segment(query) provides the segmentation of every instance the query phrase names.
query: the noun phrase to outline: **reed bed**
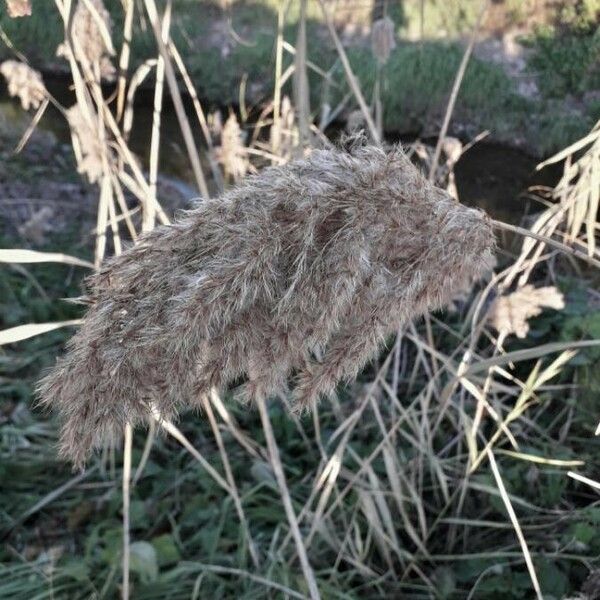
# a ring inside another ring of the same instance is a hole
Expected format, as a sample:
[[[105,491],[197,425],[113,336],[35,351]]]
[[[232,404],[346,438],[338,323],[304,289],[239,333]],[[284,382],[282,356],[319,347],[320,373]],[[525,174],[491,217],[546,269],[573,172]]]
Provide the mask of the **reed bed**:
[[[578,277],[582,320],[598,300],[589,281],[597,277],[598,129],[549,161],[564,161],[564,176],[555,190],[540,190],[548,204],[528,229],[499,224],[462,205],[452,170],[465,147],[446,136],[471,45],[458,72],[438,145],[388,148],[383,141],[377,103],[367,104],[334,26],[329,3],[320,2],[352,94],[347,101],[360,111],[369,138],[334,147],[312,121],[307,99],[304,2],[295,48],[280,33],[276,43],[276,90],[255,124],[234,116],[206,115],[197,95],[193,95],[198,125],[185,115],[177,76],[190,91],[191,81],[169,31],[170,2],[161,13],[153,0],[123,2],[126,41],[133,19],[145,19],[156,35],[156,58],[130,73],[127,46],[113,48],[110,18],[101,0],[55,1],[66,28],[61,53],[71,69],[77,103],[62,109],[71,129],[77,169],[99,190],[94,254],[89,261],[72,255],[20,249],[0,250],[2,264],[92,269],[88,296],[75,298],[90,309],[58,367],[42,384],[43,398],[67,415],[60,446],[79,466],[88,458],[86,470],[71,476],[56,456],[57,422],[23,411],[0,428],[6,471],[22,473],[48,490],[25,507],[13,501],[23,493],[8,494],[2,531],[12,560],[0,566],[0,596],[165,598],[237,597],[352,598],[356,597],[483,598],[526,597],[550,598],[577,591],[593,599],[597,565],[597,477],[588,460],[596,450],[597,401],[585,400],[581,379],[593,373],[600,331],[579,328],[568,278]],[[201,200],[171,225],[156,184],[161,162],[162,75],[174,103]],[[149,140],[148,174],[128,146],[136,88],[155,69],[155,117]],[[64,338],[50,338],[79,319],[21,324],[0,332],[0,343],[11,352],[51,340],[57,354]],[[374,50],[382,61],[394,50],[388,16],[379,25]],[[492,260],[494,229],[526,234]],[[291,106],[285,83],[294,82],[301,106]],[[108,96],[102,82],[116,76],[116,94]],[[199,153],[192,133],[197,127],[207,141]],[[69,514],[54,530],[46,517]],[[284,69],[284,48],[295,50],[293,61]],[[31,524],[49,529],[40,543]],[[94,512],[104,517],[94,529]]]

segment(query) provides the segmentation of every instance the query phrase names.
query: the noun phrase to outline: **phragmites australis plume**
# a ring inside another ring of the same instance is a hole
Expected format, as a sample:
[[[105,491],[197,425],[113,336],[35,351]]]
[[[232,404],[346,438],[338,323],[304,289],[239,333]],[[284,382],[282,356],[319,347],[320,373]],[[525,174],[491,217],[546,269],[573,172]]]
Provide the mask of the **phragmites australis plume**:
[[[76,159],[78,172],[86,175],[89,181],[93,183],[99,180],[104,172],[103,155],[108,163],[112,161],[113,157],[108,144],[100,135],[98,129],[99,118],[95,110],[90,104],[85,112],[78,102],[66,111],[66,117],[71,130],[72,143]]]
[[[372,52],[379,64],[384,64],[388,61],[392,51],[396,47],[394,21],[386,16],[373,22],[371,34]]]
[[[490,309],[489,316],[490,322],[498,332],[504,336],[514,334],[520,338],[525,338],[529,330],[528,319],[540,315],[544,307],[560,310],[565,307],[563,294],[553,286],[537,288],[531,285],[526,285],[509,294],[496,298]]]
[[[105,7],[102,0],[79,0],[71,21],[71,34],[72,42],[75,47],[75,57],[85,65],[96,78],[110,80],[114,79],[115,73],[115,68],[110,58],[114,51],[111,40],[112,26],[112,20],[108,11]],[[70,50],[66,44],[60,44],[57,50],[57,55],[68,58]]]
[[[31,7],[30,0],[6,0],[8,15],[12,18],[27,16],[30,16],[32,13]]]
[[[351,380],[375,353],[386,336],[411,319],[444,303],[485,269],[492,258],[495,237],[485,213],[457,204],[447,193],[429,184],[399,147],[387,153],[354,137],[339,148],[313,151],[307,158],[282,166],[271,167],[249,177],[217,199],[202,201],[173,224],[147,233],[136,246],[109,261],[90,281],[90,307],[83,325],[69,343],[69,352],[39,385],[40,400],[59,409],[64,420],[61,439],[61,452],[79,465],[107,437],[118,435],[127,423],[136,424],[149,418],[151,404],[167,419],[176,415],[178,407],[195,405],[204,394],[242,380],[240,395],[247,400],[263,399],[289,389],[296,408],[310,407],[323,395],[332,394],[340,380]]]
[[[0,72],[5,78],[7,82],[8,92],[11,97],[18,97],[24,110],[31,108],[37,109],[47,96],[47,92],[40,74],[26,64],[15,60],[8,60],[0,63]]]
[[[222,166],[227,180],[239,181],[248,172],[249,164],[247,150],[244,144],[244,136],[237,119],[233,111],[219,131],[220,135],[220,143],[216,150],[216,156],[218,161]],[[219,120],[214,122],[218,126]]]

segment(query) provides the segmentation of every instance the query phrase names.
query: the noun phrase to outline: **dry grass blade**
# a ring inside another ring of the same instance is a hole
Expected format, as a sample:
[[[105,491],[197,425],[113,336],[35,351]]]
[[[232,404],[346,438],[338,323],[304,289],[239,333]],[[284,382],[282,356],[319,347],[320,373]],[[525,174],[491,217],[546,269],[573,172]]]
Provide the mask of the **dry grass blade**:
[[[150,421],[147,435],[141,457],[132,480],[132,486],[136,485],[142,475],[150,455],[151,451],[156,435],[156,421]]]
[[[581,341],[563,342],[558,342],[545,344],[531,348],[509,352],[505,354],[488,359],[481,360],[472,364],[467,368],[466,373],[470,375],[475,374],[493,367],[537,358],[546,356],[553,353],[568,350],[593,347],[600,345],[600,340],[579,340]]]
[[[170,39],[168,45],[169,50],[182,77],[187,91],[191,98],[198,120],[201,129],[208,148],[208,157],[214,181],[219,191],[222,192],[224,188],[222,175],[216,162],[214,155],[213,143],[208,126],[205,114],[203,110],[195,88],[181,56],[178,50]]]
[[[42,102],[36,112],[32,120],[27,129],[22,136],[14,150],[15,154],[19,154],[23,149],[29,140],[34,131],[38,125],[48,106],[50,102],[50,100],[47,96]]]
[[[202,406],[207,416],[216,441],[228,484],[231,491],[231,495],[247,540],[248,546],[253,563],[256,568],[260,566],[260,561],[248,524],[242,505],[238,490],[230,464],[226,449],[208,397],[204,396],[201,400]]]
[[[450,121],[462,82],[476,39],[479,30],[491,0],[483,0],[483,4],[466,49],[464,53],[455,78],[438,139],[431,164],[429,174],[429,180],[433,183],[435,176],[443,145],[448,129]]]
[[[81,325],[83,321],[79,319],[52,323],[28,324],[0,330],[0,346],[14,343],[64,327]]]
[[[135,5],[134,0],[124,0],[125,10],[125,15],[123,29],[123,42],[121,52],[119,59],[119,69],[117,89],[117,102],[116,117],[118,122],[122,118],[125,105],[125,90],[127,82],[126,76],[129,64],[130,48],[132,36],[134,9]]]
[[[328,8],[323,0],[318,0],[331,36],[343,66],[348,83],[358,103],[373,140],[377,145],[381,145],[381,139],[368,107],[365,101],[358,81],[352,69],[346,53],[337,33]]]
[[[505,431],[507,426],[521,416],[525,411],[535,400],[535,392],[548,381],[560,373],[562,367],[576,355],[576,351],[570,349],[563,352],[549,365],[542,372],[541,367],[541,361],[538,362],[530,374],[513,406],[481,452],[473,462],[469,472],[472,473],[478,468],[486,454],[491,450],[500,438],[501,433]]]
[[[150,149],[149,168],[149,187],[152,194],[156,199],[158,171],[160,140],[161,121],[163,98],[164,77],[165,65],[163,56],[159,53],[156,66],[156,81],[154,91],[154,100]],[[142,231],[149,231],[153,229],[155,224],[155,204],[151,202],[145,205],[143,214],[142,225]],[[171,18],[171,2],[169,1],[166,6],[162,21],[161,34],[161,38],[164,45],[168,44]]]
[[[34,263],[55,262],[94,269],[94,264],[88,261],[64,254],[60,253],[41,252],[27,249],[0,249],[0,263],[22,263],[20,264]]]
[[[593,143],[600,138],[600,131],[596,125],[593,131],[581,139],[537,165],[536,170],[540,170],[550,165],[562,161],[581,150],[587,146]]]
[[[591,479],[575,472],[570,471],[566,474],[571,478],[586,484],[596,490],[600,491],[600,482]]]
[[[177,116],[197,185],[202,197],[207,198],[210,196],[200,162],[199,155],[184,107],[176,78],[167,46],[163,41],[161,27],[155,0],[144,0],[146,8],[160,53],[164,60],[166,77]]]
[[[528,453],[516,452],[501,449],[497,449],[495,453],[506,455],[510,457],[535,463],[561,467],[572,467],[585,465],[585,462],[580,460],[569,460],[555,459],[542,456],[533,455]]]
[[[238,577],[244,577],[261,584],[268,588],[282,592],[286,598],[287,596],[301,600],[306,600],[306,596],[294,590],[289,587],[249,572],[239,569],[218,565],[214,565],[199,563],[192,563],[193,566],[197,565],[200,569],[219,574],[232,575]]]
[[[268,447],[271,464],[277,481],[285,511],[296,546],[297,552],[305,579],[309,589],[311,600],[319,600],[320,596],[313,570],[309,562],[306,550],[298,524],[282,465],[277,444],[271,424],[266,405],[264,399],[258,398],[257,403],[259,412]]]
[[[296,51],[294,59],[294,83],[293,87],[294,95],[294,103],[296,108],[300,135],[300,143],[304,147],[310,144],[310,95],[307,71],[306,12],[307,0],[300,0],[300,18],[298,23],[298,27],[296,43]]]
[[[129,600],[130,594],[130,493],[131,471],[132,437],[132,428],[130,424],[126,424],[124,432],[123,461],[122,486],[123,514],[123,546],[122,569],[122,596],[123,600]]]
[[[189,441],[179,429],[172,423],[164,418],[156,408],[155,406],[150,407],[151,415],[157,423],[161,427],[184,447],[202,466],[211,476],[228,494],[232,493],[228,483],[221,476]]]
[[[507,492],[492,451],[487,449],[487,455],[497,486],[518,538],[531,580],[538,600],[543,600],[539,583],[528,547],[520,525]]]

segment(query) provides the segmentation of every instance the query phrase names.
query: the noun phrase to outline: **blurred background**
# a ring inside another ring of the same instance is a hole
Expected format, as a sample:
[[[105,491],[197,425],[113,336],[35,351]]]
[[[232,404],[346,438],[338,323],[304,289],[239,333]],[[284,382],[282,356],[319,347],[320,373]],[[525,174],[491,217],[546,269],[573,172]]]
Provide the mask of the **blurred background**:
[[[597,242],[600,177],[600,0],[259,0],[253,1],[155,0],[7,0],[0,15],[0,317],[0,598],[516,598],[600,598],[598,477],[596,425],[600,415],[600,303]],[[359,131],[384,148],[401,141],[417,167],[461,202],[484,209],[494,218],[556,240],[564,250],[502,231],[495,270],[451,305],[396,335],[357,381],[322,403],[315,415],[292,416],[283,398],[268,407],[282,463],[269,450],[259,416],[226,394],[206,401],[202,415],[186,413],[175,431],[136,431],[130,456],[134,469],[124,474],[121,444],[108,444],[83,473],[74,473],[56,455],[58,419],[35,405],[34,384],[61,352],[84,310],[70,299],[85,295],[85,274],[200,198],[215,197],[251,173],[287,162]],[[297,524],[283,507],[276,465],[282,464]],[[299,526],[310,568],[291,534]],[[123,517],[130,537],[123,543]]]

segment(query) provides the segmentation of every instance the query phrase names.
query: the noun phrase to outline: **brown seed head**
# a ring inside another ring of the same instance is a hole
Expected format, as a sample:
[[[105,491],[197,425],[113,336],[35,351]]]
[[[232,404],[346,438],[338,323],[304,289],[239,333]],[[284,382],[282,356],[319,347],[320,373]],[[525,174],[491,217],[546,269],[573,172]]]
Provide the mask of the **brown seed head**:
[[[6,78],[9,95],[13,97],[19,97],[22,106],[25,111],[31,108],[37,109],[41,103],[47,96],[47,92],[42,79],[41,74],[30,67],[26,64],[15,60],[6,60],[0,66],[0,73]]]
[[[372,51],[374,56],[380,64],[384,64],[388,61],[392,51],[396,47],[394,22],[387,16],[375,21],[372,26]]]
[[[85,63],[91,72],[103,79],[110,80],[114,79],[115,69],[110,57],[113,51],[107,44],[107,40],[111,38],[112,28],[112,20],[109,13],[105,7],[102,0],[88,0],[93,8],[93,12],[83,0],[79,0],[71,22],[71,32],[76,58]],[[65,44],[61,44],[56,52],[60,56],[67,56],[69,51]]]
[[[484,213],[459,205],[445,192],[430,185],[399,148],[387,153],[354,139],[343,148],[316,150],[307,158],[251,176],[219,198],[201,202],[176,223],[149,233],[133,248],[111,261],[89,281],[92,305],[80,330],[69,343],[69,351],[39,386],[41,399],[61,410],[64,421],[61,443],[64,455],[81,464],[92,449],[108,437],[118,435],[126,422],[135,423],[148,419],[150,402],[166,417],[174,417],[179,407],[194,405],[200,395],[245,377],[244,396],[250,400],[285,391],[291,383],[295,406],[309,407],[322,395],[331,394],[340,380],[351,380],[379,348],[386,335],[422,313],[444,304],[488,266],[495,243],[492,230]]]
[[[14,18],[18,17],[29,16],[32,14],[30,0],[6,0],[7,5],[7,9],[9,17]]]

